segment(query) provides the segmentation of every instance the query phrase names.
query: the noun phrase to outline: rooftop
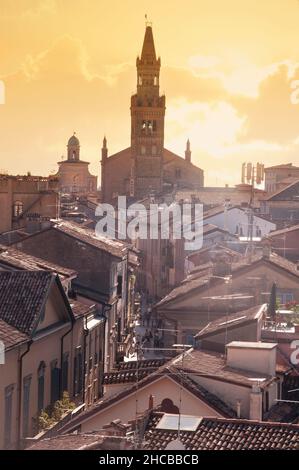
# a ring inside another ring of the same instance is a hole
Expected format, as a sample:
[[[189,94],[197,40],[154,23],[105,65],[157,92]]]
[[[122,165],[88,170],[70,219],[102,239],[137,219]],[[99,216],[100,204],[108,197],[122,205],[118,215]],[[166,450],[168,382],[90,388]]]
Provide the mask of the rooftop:
[[[0,271],[0,319],[7,323],[21,332],[25,334],[30,335],[33,331],[39,316],[50,287],[56,276],[49,272],[41,271]]]
[[[187,450],[298,450],[299,446],[299,425],[285,424],[269,422],[261,422],[237,419],[211,418],[202,418],[199,422],[197,429],[194,431],[180,431],[180,440]],[[157,426],[163,417],[163,413],[156,412],[151,415],[145,431],[144,438],[145,443],[144,448],[150,450],[165,450],[170,442],[177,439],[177,430],[173,430],[157,429]]]
[[[269,258],[261,253],[253,255],[251,261],[251,263],[247,257],[240,258],[240,261],[230,263],[232,276],[239,274],[244,270],[248,270],[252,267],[259,263],[266,263],[273,267],[279,268],[287,273],[299,278],[299,271],[296,264],[282,257],[275,253],[270,253]],[[184,296],[196,290],[202,289],[206,286],[211,286],[223,283],[224,279],[216,278],[212,276],[207,276],[204,270],[204,278],[201,271],[198,273],[198,277],[192,276],[189,281],[187,277],[179,286],[175,288],[160,301],[156,305],[156,307],[161,307],[176,299]]]
[[[26,342],[30,340],[29,336],[24,333],[21,332],[1,319],[0,320],[0,340],[4,344],[5,350],[8,350],[16,346]]]
[[[14,269],[18,270],[41,271],[50,271],[59,275],[61,279],[71,278],[76,277],[77,273],[73,270],[62,267],[58,265],[33,256],[11,247],[7,247],[3,245],[0,245],[0,270],[2,265],[6,270]]]
[[[210,322],[200,331],[196,334],[195,338],[200,340],[210,336],[214,334],[218,334],[222,332],[227,330],[231,330],[238,327],[242,325],[246,325],[257,320],[266,313],[266,304],[264,304],[259,306],[255,306],[244,311],[242,311],[218,318],[214,321]]]
[[[175,359],[172,363],[173,366],[190,374],[195,376],[209,377],[215,380],[242,385],[246,387],[251,388],[254,383],[254,380],[260,380],[260,385],[262,388],[268,385],[274,379],[271,376],[255,372],[231,367],[227,365],[226,360],[223,354],[217,352],[201,350],[191,348],[185,353],[183,359],[182,355]]]
[[[230,348],[247,349],[258,349],[263,350],[261,349],[269,350],[273,349],[277,347],[276,343],[256,342],[235,341],[233,341],[225,346]]]

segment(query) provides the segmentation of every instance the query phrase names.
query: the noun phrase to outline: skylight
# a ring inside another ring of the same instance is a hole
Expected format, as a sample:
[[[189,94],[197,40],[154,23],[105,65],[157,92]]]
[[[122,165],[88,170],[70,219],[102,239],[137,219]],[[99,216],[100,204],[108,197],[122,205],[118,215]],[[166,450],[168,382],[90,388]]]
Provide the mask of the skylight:
[[[180,431],[191,431],[195,432],[202,421],[202,417],[198,417],[189,415],[181,415],[180,417],[176,414],[164,414],[164,415],[159,422],[156,427],[156,429],[167,430],[173,430],[177,431],[180,423]]]

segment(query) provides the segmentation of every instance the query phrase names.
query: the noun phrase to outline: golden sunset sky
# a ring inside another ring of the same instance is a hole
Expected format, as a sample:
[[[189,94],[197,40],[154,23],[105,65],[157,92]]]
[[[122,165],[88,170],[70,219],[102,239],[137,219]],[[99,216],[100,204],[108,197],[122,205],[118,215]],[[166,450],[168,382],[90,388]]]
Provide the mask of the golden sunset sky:
[[[46,175],[57,170],[56,162],[66,155],[66,142],[74,130],[81,141],[81,158],[91,162],[91,172],[98,174],[102,138],[106,133],[110,155],[130,145],[130,97],[136,86],[135,58],[141,51],[145,27],[145,12],[153,23],[153,30],[157,54],[161,57],[161,93],[166,93],[166,107],[165,147],[183,156],[187,138],[191,140],[192,160],[205,170],[205,181],[207,185],[235,184],[240,182],[240,168],[243,161],[260,161],[268,165],[291,162],[299,166],[299,106],[291,103],[291,82],[299,77],[299,0],[293,0],[12,0],[0,0],[0,78],[6,87],[6,103],[0,106],[0,169],[13,174],[30,173]]]

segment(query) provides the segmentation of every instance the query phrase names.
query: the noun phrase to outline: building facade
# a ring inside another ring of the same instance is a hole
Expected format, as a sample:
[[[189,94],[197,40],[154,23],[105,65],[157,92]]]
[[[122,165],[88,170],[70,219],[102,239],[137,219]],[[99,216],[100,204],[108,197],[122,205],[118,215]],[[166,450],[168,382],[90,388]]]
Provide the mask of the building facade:
[[[75,134],[69,138],[67,149],[67,160],[58,161],[59,169],[55,177],[57,177],[59,181],[59,188],[62,193],[81,195],[85,195],[97,192],[97,177],[89,173],[89,163],[80,159],[80,143]]]
[[[138,199],[148,196],[151,192],[158,194],[169,191],[177,187],[198,188],[203,186],[203,171],[191,163],[191,156],[190,141],[186,143],[185,159],[166,149],[164,145],[165,95],[160,95],[159,86],[161,61],[156,55],[151,25],[147,25],[141,55],[136,61],[137,73],[137,92],[131,98],[131,146],[113,155],[108,156],[107,139],[103,140],[101,167],[101,190],[103,202],[113,202],[118,195],[126,195]]]
[[[0,202],[1,210],[0,233],[6,232],[26,226],[28,220],[32,217],[46,220],[57,217],[58,205],[58,194],[57,196],[58,180],[54,176],[48,177],[33,176],[29,175],[22,176],[0,175]]]

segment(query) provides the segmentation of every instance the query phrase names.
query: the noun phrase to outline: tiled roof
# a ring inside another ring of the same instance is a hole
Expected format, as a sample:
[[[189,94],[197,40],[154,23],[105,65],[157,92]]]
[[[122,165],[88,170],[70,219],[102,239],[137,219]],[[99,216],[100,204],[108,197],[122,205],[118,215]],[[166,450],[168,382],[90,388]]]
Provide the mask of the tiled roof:
[[[263,198],[263,201],[268,201],[279,195],[284,192],[297,185],[298,185],[299,188],[299,182],[298,180],[294,182],[293,182],[286,186],[282,188],[271,194],[270,195]]]
[[[44,303],[51,284],[55,278],[55,275],[49,272],[43,271],[0,271],[0,319],[17,329],[23,333],[30,335],[34,329]]]
[[[266,303],[261,306],[255,306],[248,309],[244,311],[242,311],[218,318],[215,320],[209,323],[200,331],[195,335],[195,339],[202,339],[214,334],[218,334],[226,330],[230,330],[245,324],[245,325],[254,321],[260,318],[266,311]]]
[[[180,431],[180,440],[185,446],[186,450],[298,450],[299,446],[299,426],[290,424],[263,422],[236,419],[236,420],[220,418],[203,418],[196,431]],[[156,426],[161,419],[163,415],[162,413],[153,413],[148,422],[144,436],[145,445],[143,449],[156,450],[165,450],[167,446],[172,440],[177,439],[177,430],[168,430],[156,429]]]
[[[5,245],[0,245],[0,270],[2,266],[9,269],[13,268],[13,269],[41,271],[40,270],[50,271],[59,275],[62,279],[66,278],[70,278],[76,276],[76,271],[62,267],[58,265],[33,256],[23,252],[14,248],[3,246]]]
[[[101,435],[95,434],[71,434],[67,435],[60,435],[50,438],[42,439],[32,444],[25,450],[86,450],[86,446],[94,446],[100,449],[105,437]]]
[[[103,381],[103,385],[133,383],[142,379],[158,369],[160,367],[167,361],[163,359],[149,359],[149,360],[135,361],[123,362],[119,364],[117,370],[109,372],[104,374]]]
[[[93,246],[109,253],[114,256],[122,258],[126,253],[130,245],[126,242],[114,239],[110,239],[104,236],[96,235],[94,230],[84,228],[74,223],[66,221],[59,221],[59,223],[55,224],[54,228],[59,231],[64,233],[85,243]]]
[[[21,332],[17,329],[0,319],[0,341],[2,341],[6,350],[8,350],[22,343],[29,341],[29,336]]]
[[[138,368],[139,370],[144,369],[151,368],[157,368],[165,364],[166,360],[167,359],[147,359],[138,361],[134,361],[122,362],[118,364],[117,369],[122,371],[124,370],[128,370],[137,369],[137,365],[138,363]]]
[[[112,395],[107,398],[104,398],[82,413],[70,423],[67,423],[63,431],[66,432],[76,428],[82,422],[102,412],[109,407],[132,394],[155,381],[162,377],[169,377],[204,402],[222,416],[235,417],[235,411],[233,410],[217,396],[205,389],[202,385],[198,384],[196,378],[201,376],[207,378],[246,387],[251,389],[257,379],[264,379],[259,381],[259,385],[262,389],[272,383],[275,378],[267,375],[234,368],[227,366],[223,355],[215,352],[197,350],[192,348],[183,354],[169,361],[153,372],[136,382]]]
[[[260,387],[263,388],[273,381],[273,377],[265,374],[261,374],[253,371],[252,372],[227,366],[224,356],[219,352],[200,350],[192,348],[185,353],[184,354],[184,358],[182,355],[173,360],[172,365],[178,369],[195,376],[209,377],[215,380],[242,385],[251,389],[254,379],[263,379],[265,380],[260,382]]]
[[[284,164],[280,164],[265,168],[265,171],[269,170],[278,169],[284,168],[294,170],[299,170],[299,167],[295,166],[294,167],[292,163],[288,163]]]
[[[88,305],[76,300],[70,299],[69,298],[70,305],[73,312],[74,316],[76,319],[91,313],[94,310],[95,306],[96,305]]]
[[[218,251],[222,254],[223,253],[230,255],[236,258],[241,258],[242,254],[241,253],[230,248],[224,245],[220,242],[216,243],[211,246],[208,246],[204,247],[197,251],[195,251],[191,253],[187,256],[187,258],[192,260],[192,258],[207,252],[214,251]]]
[[[270,238],[278,236],[282,234],[288,233],[290,232],[299,230],[299,224],[295,224],[297,225],[294,225],[270,232],[267,236]]]
[[[293,275],[299,279],[299,271],[296,264],[282,257],[275,253],[271,253],[269,257],[263,256],[263,254],[257,254],[253,256],[250,263],[247,257],[240,258],[239,261],[231,263],[231,273],[233,276],[240,273],[243,269],[250,270],[251,267],[255,267],[256,264],[260,262],[268,263],[273,266],[282,269],[288,273]],[[224,282],[224,280],[207,276],[203,277],[199,272],[199,276],[195,278],[192,276],[190,281],[186,278],[180,285],[174,289],[155,305],[156,307],[160,307],[174,300],[191,292],[205,287],[206,285],[211,286],[220,284]]]

